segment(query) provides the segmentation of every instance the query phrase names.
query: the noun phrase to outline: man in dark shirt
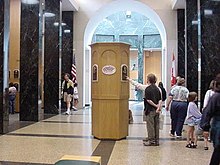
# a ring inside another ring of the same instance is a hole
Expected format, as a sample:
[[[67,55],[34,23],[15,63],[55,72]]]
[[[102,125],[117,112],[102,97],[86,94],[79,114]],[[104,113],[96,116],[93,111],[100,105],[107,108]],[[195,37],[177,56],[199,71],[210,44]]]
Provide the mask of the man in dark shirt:
[[[161,109],[162,103],[162,97],[160,89],[155,85],[156,81],[156,77],[154,74],[150,74],[147,76],[147,80],[149,85],[145,90],[145,106],[146,104],[145,111],[147,125],[148,137],[149,140],[146,142],[144,142],[144,145],[147,146],[158,146],[159,144],[159,117]]]

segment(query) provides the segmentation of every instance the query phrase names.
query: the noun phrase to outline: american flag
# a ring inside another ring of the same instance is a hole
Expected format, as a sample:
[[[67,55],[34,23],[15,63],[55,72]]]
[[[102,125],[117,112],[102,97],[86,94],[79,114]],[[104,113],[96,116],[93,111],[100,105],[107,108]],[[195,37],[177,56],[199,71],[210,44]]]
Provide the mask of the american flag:
[[[73,82],[76,82],[76,66],[75,55],[74,53],[72,60],[72,64],[71,73]]]

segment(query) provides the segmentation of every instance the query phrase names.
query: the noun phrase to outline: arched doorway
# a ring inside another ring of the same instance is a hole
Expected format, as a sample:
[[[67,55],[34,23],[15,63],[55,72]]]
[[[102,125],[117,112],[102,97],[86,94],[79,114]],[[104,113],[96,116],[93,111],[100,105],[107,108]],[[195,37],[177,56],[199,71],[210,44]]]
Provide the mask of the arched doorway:
[[[90,100],[91,92],[90,86],[91,86],[90,82],[91,78],[90,71],[90,67],[91,60],[90,49],[89,45],[91,44],[93,35],[96,29],[100,22],[101,22],[107,17],[115,13],[122,11],[129,11],[139,13],[147,17],[154,23],[158,30],[159,31],[162,42],[162,72],[163,70],[162,77],[162,83],[163,81],[166,87],[167,81],[166,77],[167,73],[167,70],[165,66],[167,65],[167,36],[166,32],[165,27],[160,18],[155,11],[143,3],[132,0],[117,0],[115,1],[110,3],[106,5],[99,10],[98,10],[96,15],[90,19],[86,27],[84,35],[84,86],[83,97],[84,95],[83,101],[83,105],[87,104]]]

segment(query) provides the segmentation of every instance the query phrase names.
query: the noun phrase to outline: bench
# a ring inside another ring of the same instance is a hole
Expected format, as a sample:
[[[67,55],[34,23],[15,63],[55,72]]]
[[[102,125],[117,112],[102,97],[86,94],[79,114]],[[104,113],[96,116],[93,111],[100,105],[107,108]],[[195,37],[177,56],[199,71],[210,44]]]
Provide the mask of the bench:
[[[101,157],[97,156],[80,156],[68,155],[64,155],[59,161],[54,164],[57,165],[101,165]]]

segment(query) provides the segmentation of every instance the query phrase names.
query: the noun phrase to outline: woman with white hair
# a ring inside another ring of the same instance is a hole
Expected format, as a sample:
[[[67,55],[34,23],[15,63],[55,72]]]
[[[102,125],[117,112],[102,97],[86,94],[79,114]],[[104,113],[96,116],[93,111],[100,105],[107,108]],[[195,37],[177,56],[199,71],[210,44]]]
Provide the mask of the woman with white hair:
[[[181,138],[182,136],[182,131],[185,119],[187,115],[187,110],[188,104],[187,102],[189,91],[184,85],[185,85],[185,79],[183,78],[179,78],[175,87],[173,87],[170,93],[169,100],[167,103],[167,108],[165,109],[169,109],[170,103],[171,103],[170,111],[171,115],[171,129],[170,136],[175,137],[175,133],[177,138]],[[171,102],[172,100],[172,104]]]

